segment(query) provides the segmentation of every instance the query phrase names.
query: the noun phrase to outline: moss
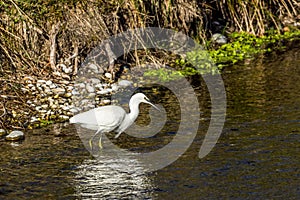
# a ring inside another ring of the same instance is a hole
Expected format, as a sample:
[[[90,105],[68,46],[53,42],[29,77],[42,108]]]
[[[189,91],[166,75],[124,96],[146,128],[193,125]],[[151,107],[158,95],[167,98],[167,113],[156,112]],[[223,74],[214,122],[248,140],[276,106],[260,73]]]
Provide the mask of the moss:
[[[274,51],[284,51],[288,42],[300,39],[300,30],[296,29],[282,34],[272,30],[264,36],[259,37],[245,32],[239,33],[233,33],[229,35],[230,42],[221,46],[217,49],[210,49],[206,50],[198,49],[187,53],[185,58],[179,58],[174,61],[176,62],[169,64],[175,69],[157,69],[149,70],[143,75],[149,77],[155,77],[162,81],[166,81],[175,80],[184,76],[191,76],[197,74],[214,74],[219,73],[219,70],[226,66],[232,65],[247,59],[253,59],[259,55],[270,53]]]
[[[286,49],[286,45],[285,45],[288,41],[292,41],[300,38],[300,31],[295,29],[295,30],[281,34],[276,31],[271,30],[264,36],[259,37],[245,32],[239,33],[233,33],[229,35],[230,43],[222,45],[221,47],[215,50],[209,50],[209,53],[215,63],[221,68],[225,66],[231,65],[243,60],[248,59],[254,58],[258,55],[269,53],[276,51],[282,51]]]

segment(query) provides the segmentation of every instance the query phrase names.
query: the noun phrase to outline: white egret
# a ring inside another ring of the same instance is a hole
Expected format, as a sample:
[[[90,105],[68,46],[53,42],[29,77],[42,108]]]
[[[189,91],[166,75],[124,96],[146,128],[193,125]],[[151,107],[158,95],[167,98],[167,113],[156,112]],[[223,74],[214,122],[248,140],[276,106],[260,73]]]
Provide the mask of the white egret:
[[[89,140],[89,144],[92,150],[92,142],[95,136],[99,133],[101,134],[99,141],[99,147],[102,148],[101,138],[102,140],[102,134],[107,132],[114,131],[118,133],[114,138],[118,138],[122,132],[124,132],[128,127],[132,125],[135,120],[138,116],[139,112],[139,103],[145,103],[149,104],[159,110],[159,108],[152,104],[146,96],[142,93],[137,93],[132,96],[129,102],[129,106],[130,112],[128,113],[121,107],[112,105],[104,106],[92,109],[86,112],[81,113],[74,116],[70,119],[70,123],[74,123],[79,124],[83,127],[93,130],[97,130],[93,137]]]

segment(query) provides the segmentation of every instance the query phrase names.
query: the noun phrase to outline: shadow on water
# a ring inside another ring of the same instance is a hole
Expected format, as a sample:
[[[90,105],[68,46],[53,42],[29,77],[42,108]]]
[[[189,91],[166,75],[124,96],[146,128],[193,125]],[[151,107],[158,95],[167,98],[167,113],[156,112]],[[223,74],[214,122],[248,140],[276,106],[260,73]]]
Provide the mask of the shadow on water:
[[[209,155],[200,160],[198,154],[203,139],[210,121],[210,104],[209,95],[201,81],[194,80],[201,108],[201,116],[198,134],[188,151],[172,164],[156,172],[144,173],[142,162],[130,156],[111,157],[104,153],[100,154],[100,159],[94,159],[85,148],[76,133],[76,129],[72,125],[57,131],[54,127],[27,132],[25,141],[18,143],[0,142],[1,153],[0,158],[0,199],[48,198],[57,199],[94,199],[105,198],[120,199],[124,198],[153,199],[208,199],[231,198],[235,199],[256,198],[273,198],[296,199],[300,197],[300,158],[299,154],[300,146],[300,66],[300,51],[295,49],[280,56],[273,57],[245,66],[236,66],[228,68],[223,72],[223,76],[227,94],[227,118],[223,132],[217,144]],[[140,140],[133,142],[131,138],[125,135],[114,143],[137,150],[146,144],[148,152],[153,145],[161,146],[170,142],[178,127],[178,113],[170,114],[167,127],[163,129],[161,134],[151,138],[151,143]],[[178,103],[166,93],[158,95],[167,110],[178,109]],[[138,124],[148,123],[147,111],[138,118]],[[118,170],[125,167],[126,171]]]

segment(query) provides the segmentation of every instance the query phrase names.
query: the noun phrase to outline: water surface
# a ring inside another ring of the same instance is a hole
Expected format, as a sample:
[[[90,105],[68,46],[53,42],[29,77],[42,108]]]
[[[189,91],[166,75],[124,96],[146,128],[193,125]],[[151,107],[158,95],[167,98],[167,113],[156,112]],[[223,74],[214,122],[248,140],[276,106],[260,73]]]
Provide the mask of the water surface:
[[[78,136],[74,126],[57,125],[46,128],[27,132],[25,141],[18,143],[12,143],[1,140],[0,145],[1,152],[0,157],[0,199],[37,199],[41,198],[56,199],[166,199],[222,199],[226,198],[237,199],[253,198],[284,199],[300,199],[300,158],[299,154],[300,146],[300,52],[297,48],[280,55],[277,55],[242,66],[235,66],[227,68],[222,74],[226,88],[227,96],[227,114],[225,126],[219,141],[210,154],[200,160],[197,156],[210,119],[210,104],[209,95],[205,88],[205,84],[200,80],[192,80],[200,102],[201,118],[198,133],[192,145],[176,162],[158,171],[145,173],[141,162],[130,155],[113,158],[107,154],[101,152],[100,159],[96,159],[90,155]],[[139,140],[133,141],[125,135],[115,143],[135,151],[151,151],[170,142],[178,127],[178,103],[171,93],[165,91],[157,101],[164,103],[165,109],[170,111],[168,115],[168,124],[158,136],[151,138],[150,142]],[[138,119],[138,123],[143,123],[148,120],[146,111]]]

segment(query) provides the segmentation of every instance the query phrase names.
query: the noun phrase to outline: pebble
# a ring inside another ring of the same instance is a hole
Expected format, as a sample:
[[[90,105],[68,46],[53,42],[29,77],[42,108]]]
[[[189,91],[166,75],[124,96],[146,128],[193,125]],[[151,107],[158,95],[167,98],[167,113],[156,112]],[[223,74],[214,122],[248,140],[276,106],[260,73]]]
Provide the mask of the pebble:
[[[130,81],[126,80],[122,80],[118,82],[118,85],[121,87],[125,88],[131,86],[133,83]]]
[[[47,82],[46,80],[46,85],[50,86],[52,83],[51,79],[50,81],[49,79]]]
[[[34,117],[31,117],[31,118],[30,122],[33,123],[39,121],[38,118]]]
[[[12,131],[10,134],[5,137],[6,140],[11,141],[16,141],[21,140],[25,138],[24,133],[21,131]]]
[[[6,136],[6,131],[4,129],[0,129],[0,137],[4,136],[5,134]]]
[[[104,99],[103,102],[104,104],[108,104],[112,101],[108,99]]]
[[[104,95],[110,93],[106,90],[100,90],[102,91],[97,91],[97,94],[102,95]]]
[[[52,92],[55,94],[57,94],[61,95],[65,94],[65,89],[61,88],[54,88],[53,90],[52,88]]]
[[[215,33],[214,35],[213,33],[211,40],[216,43],[219,44],[226,44],[227,42],[227,38],[223,35],[219,33]]]
[[[49,85],[49,88],[52,89],[56,88],[57,86],[57,85],[53,83],[54,84]]]
[[[105,77],[109,79],[112,79],[112,74],[110,73],[105,73]]]
[[[69,92],[64,95],[67,99],[68,98],[72,96],[72,95],[73,94]]]
[[[64,120],[68,120],[70,117],[65,115],[61,115],[58,117]]]
[[[95,84],[99,84],[100,82],[100,80],[96,78],[93,78],[89,79],[91,83]]]
[[[99,72],[98,69],[97,65],[96,65],[92,63],[91,63],[86,67],[91,70],[95,73],[98,73]]]
[[[46,83],[46,81],[44,80],[37,80],[37,83],[42,84]]]
[[[87,84],[86,87],[87,92],[92,93],[96,92],[95,91],[94,87],[93,87],[89,84]]]

